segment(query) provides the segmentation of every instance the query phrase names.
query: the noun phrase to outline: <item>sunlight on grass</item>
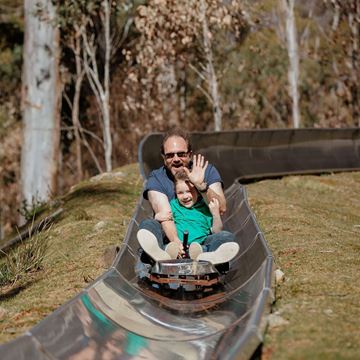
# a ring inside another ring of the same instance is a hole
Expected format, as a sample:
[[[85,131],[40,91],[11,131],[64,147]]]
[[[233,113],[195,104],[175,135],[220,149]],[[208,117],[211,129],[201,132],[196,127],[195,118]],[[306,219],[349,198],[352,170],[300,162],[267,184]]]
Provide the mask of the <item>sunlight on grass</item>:
[[[28,239],[20,242],[20,244],[14,249],[7,252],[2,251],[3,257],[2,261],[0,264],[0,287],[10,286],[12,287],[18,285],[19,283],[22,285],[27,282],[29,277],[28,274],[33,273],[42,269],[43,263],[48,250],[48,240],[49,228],[48,230],[38,233],[37,233]]]

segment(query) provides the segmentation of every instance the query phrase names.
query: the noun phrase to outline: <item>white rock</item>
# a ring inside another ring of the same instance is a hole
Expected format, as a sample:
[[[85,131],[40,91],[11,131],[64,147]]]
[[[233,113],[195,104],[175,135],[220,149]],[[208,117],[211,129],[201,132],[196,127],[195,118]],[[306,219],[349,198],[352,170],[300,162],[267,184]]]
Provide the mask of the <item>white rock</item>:
[[[272,328],[273,328],[281,326],[284,326],[289,324],[289,321],[274,313],[275,314],[270,314],[268,317],[268,322],[270,330]]]
[[[106,222],[105,221],[101,221],[99,222],[94,226],[94,230],[98,232],[99,231],[100,231],[106,226]]]
[[[278,268],[275,272],[275,283],[278,284],[282,283],[285,279],[285,275],[284,272],[283,272],[279,269]]]

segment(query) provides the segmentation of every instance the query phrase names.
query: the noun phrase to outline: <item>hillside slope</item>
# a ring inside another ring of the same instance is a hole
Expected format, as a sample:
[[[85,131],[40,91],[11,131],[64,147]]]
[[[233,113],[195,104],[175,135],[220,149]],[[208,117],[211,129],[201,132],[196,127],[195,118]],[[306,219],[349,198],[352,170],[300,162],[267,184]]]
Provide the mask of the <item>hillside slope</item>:
[[[357,359],[359,354],[360,337],[358,320],[360,316],[360,291],[358,279],[360,260],[360,172],[318,176],[291,176],[278,180],[269,180],[256,183],[248,186],[249,200],[272,251],[277,265],[285,274],[285,281],[276,288],[276,301],[270,323],[270,330],[266,337],[264,351],[267,359]]]
[[[360,340],[357,324],[359,316],[359,288],[355,286],[359,264],[360,204],[360,172],[318,176],[291,176],[278,180],[268,180],[246,185],[250,203],[257,216],[258,221],[273,252],[278,266],[285,272],[285,281],[276,287],[276,299],[268,333],[266,337],[263,355],[265,359],[341,358],[352,359],[357,357]],[[59,201],[65,210],[61,218],[54,224],[49,232],[50,249],[43,270],[34,276],[16,295],[10,296],[8,289],[2,289],[0,309],[0,342],[6,342],[21,334],[80,291],[103,272],[109,266],[116,247],[122,241],[130,218],[141,192],[142,184],[137,165],[131,165],[119,169],[111,174],[105,174],[77,185]]]

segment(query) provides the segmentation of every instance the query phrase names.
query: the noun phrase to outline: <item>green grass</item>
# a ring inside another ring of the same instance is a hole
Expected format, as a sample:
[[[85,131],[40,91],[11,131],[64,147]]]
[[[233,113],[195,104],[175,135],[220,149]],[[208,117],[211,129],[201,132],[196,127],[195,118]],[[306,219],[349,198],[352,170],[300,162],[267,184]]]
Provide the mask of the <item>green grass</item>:
[[[276,287],[276,301],[272,310],[288,321],[286,325],[269,328],[265,340],[262,359],[358,359],[360,336],[358,322],[360,315],[360,294],[358,282],[360,260],[360,172],[319,176],[291,176],[278,180],[266,180],[246,186],[251,206],[273,252],[277,266],[285,272],[285,281]],[[44,268],[13,296],[3,298],[0,304],[0,341],[4,342],[13,339],[23,333],[76,294],[106,270],[109,265],[103,257],[108,248],[120,244],[125,234],[129,220],[135,209],[142,187],[142,182],[136,164],[119,169],[118,175],[106,175],[102,178],[80,183],[58,201],[65,210],[59,220],[53,224],[49,234],[49,253],[44,262]]]

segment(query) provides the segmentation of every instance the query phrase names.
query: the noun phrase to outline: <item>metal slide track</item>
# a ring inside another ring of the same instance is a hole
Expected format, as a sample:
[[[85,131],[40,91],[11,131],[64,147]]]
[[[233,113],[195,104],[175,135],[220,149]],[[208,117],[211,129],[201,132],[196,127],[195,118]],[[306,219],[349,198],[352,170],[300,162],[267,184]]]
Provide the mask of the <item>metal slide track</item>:
[[[87,288],[46,318],[25,334],[10,342],[0,346],[1,359],[128,359],[137,358],[152,359],[248,359],[262,342],[268,313],[273,299],[272,286],[274,265],[271,252],[249,206],[245,190],[241,183],[253,179],[294,174],[360,170],[360,129],[310,129],[288,130],[250,130],[214,133],[192,133],[192,142],[195,152],[201,153],[218,168],[224,180],[228,207],[225,228],[235,233],[241,251],[232,262],[220,295],[194,298],[169,299],[145,286],[139,279],[138,243],[135,236],[141,220],[152,215],[148,202],[140,199],[117,257],[112,267]],[[159,152],[162,134],[149,134],[139,145],[139,159],[142,175],[146,176],[150,170],[162,164]]]

